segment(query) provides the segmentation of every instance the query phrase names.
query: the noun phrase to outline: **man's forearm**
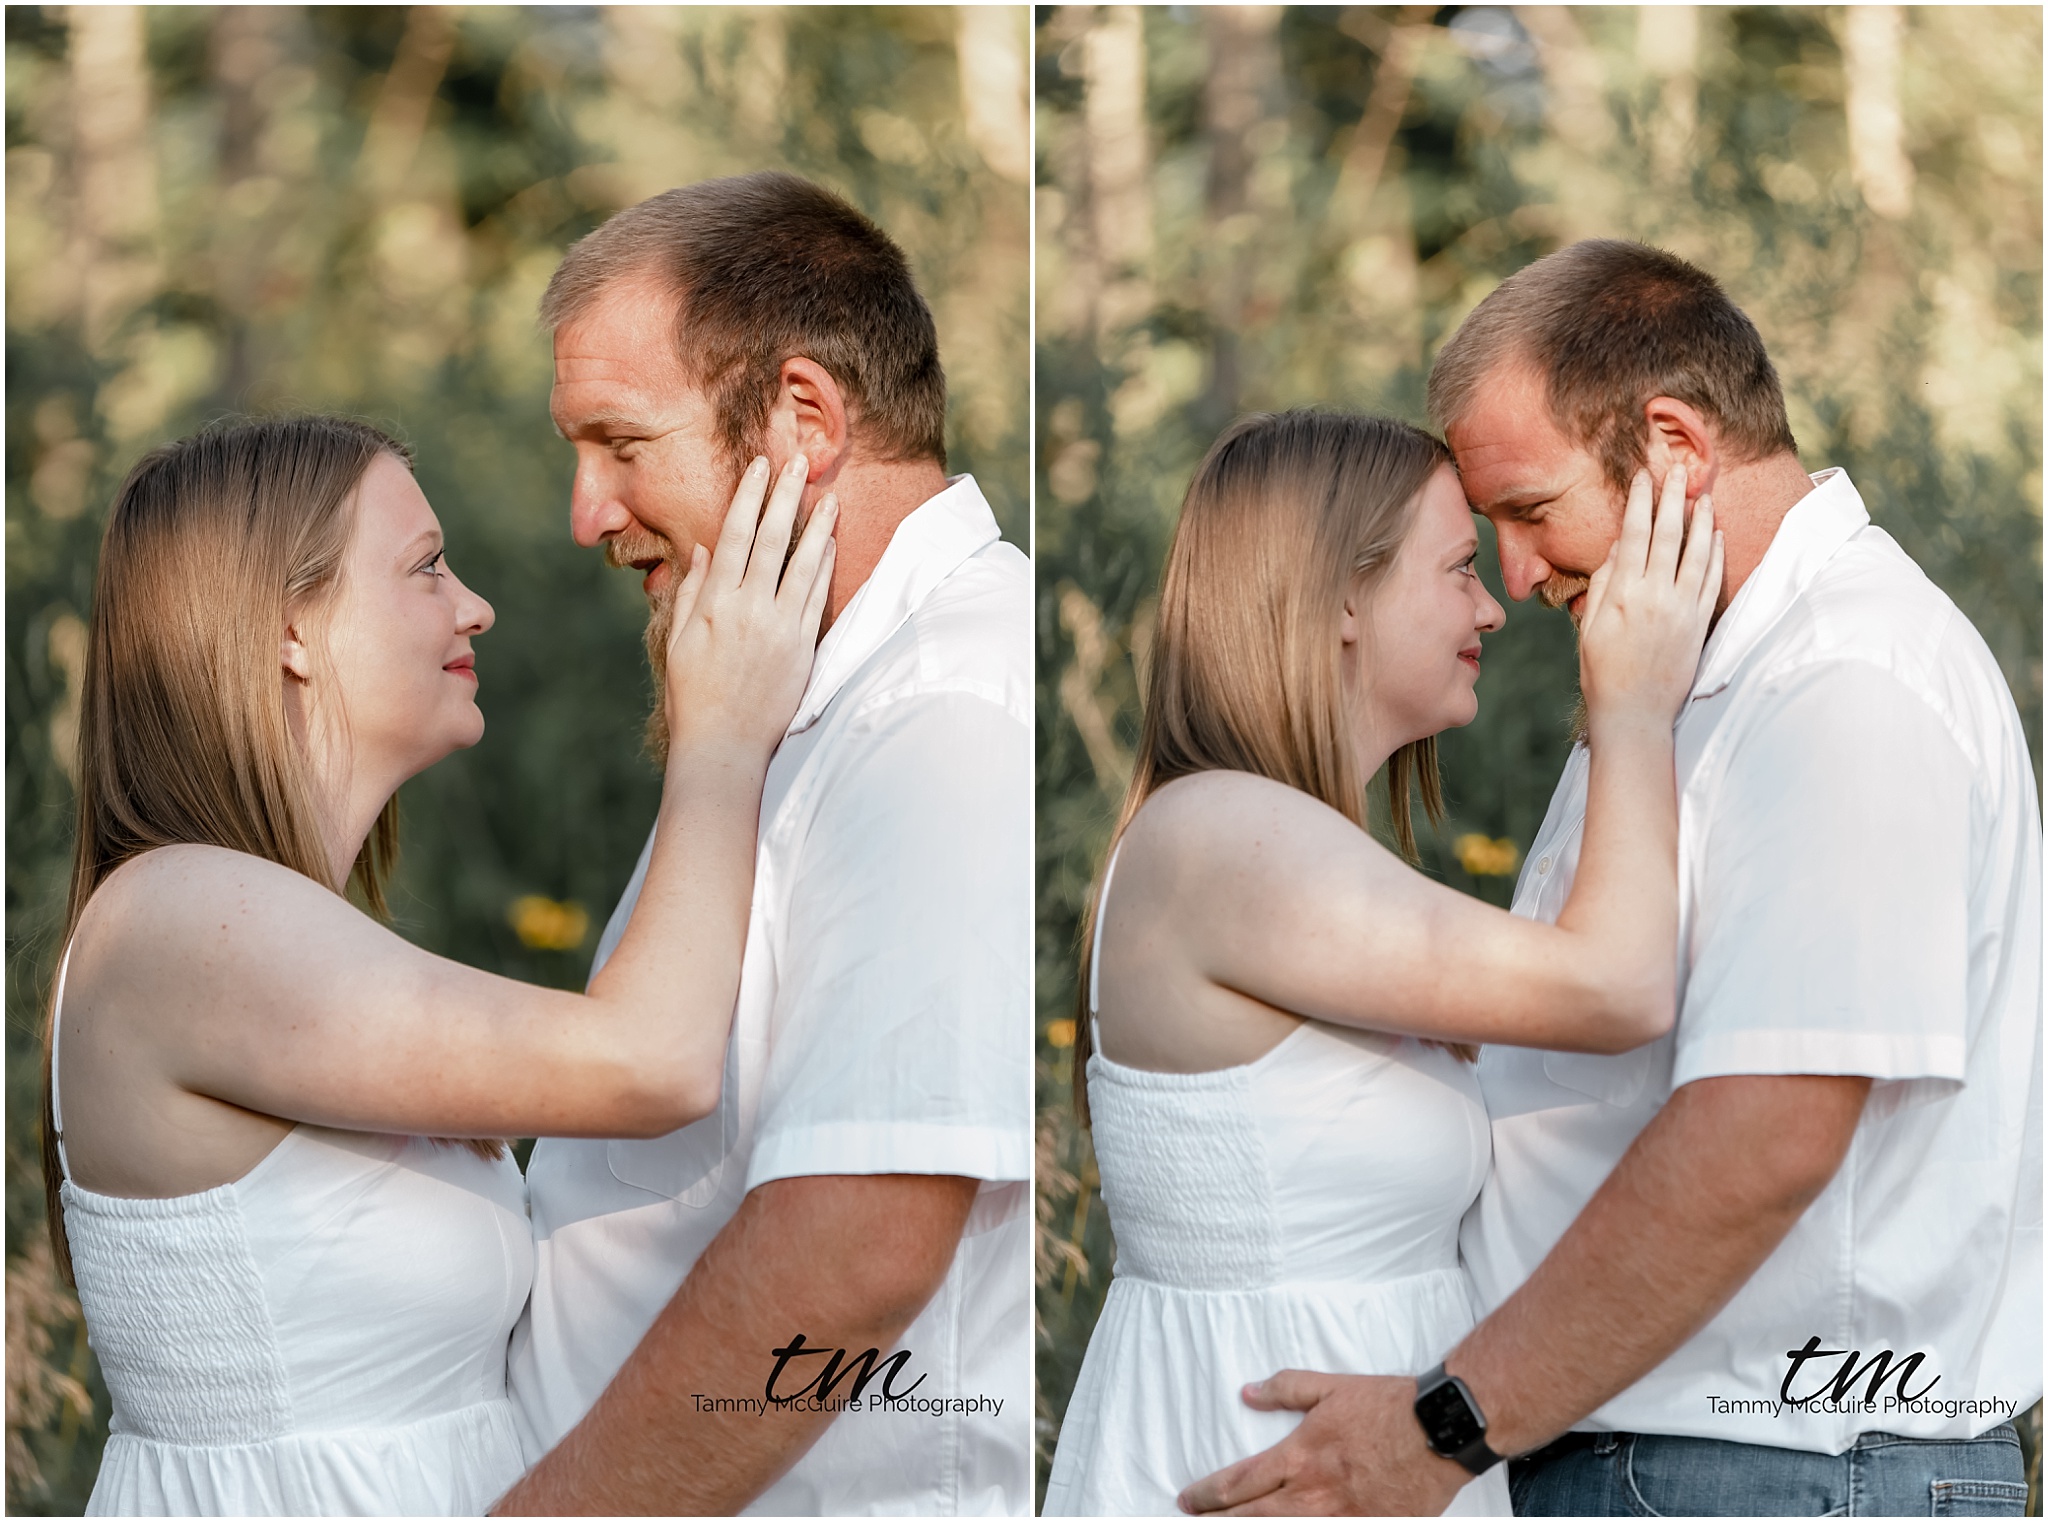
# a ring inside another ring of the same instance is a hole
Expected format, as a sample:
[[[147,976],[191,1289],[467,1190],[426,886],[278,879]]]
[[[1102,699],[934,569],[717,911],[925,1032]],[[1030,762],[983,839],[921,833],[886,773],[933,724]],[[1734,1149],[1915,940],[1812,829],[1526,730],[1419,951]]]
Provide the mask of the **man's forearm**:
[[[1836,1171],[1850,1143],[1869,1087],[1867,1078],[1797,1075],[1713,1078],[1690,1083],[1675,1093],[1528,1281],[1472,1333],[1446,1361],[1448,1370],[1465,1381],[1489,1421],[1488,1444],[1502,1454],[1524,1453],[1554,1438],[1652,1370],[1718,1312],[1771,1253]]]
[[[806,1347],[889,1352],[944,1278],[976,1192],[977,1180],[943,1175],[814,1176],[774,1181],[752,1190],[585,1418],[497,1505],[498,1514],[625,1514],[730,1515],[755,1498],[800,1458],[833,1419],[829,1410],[700,1405],[697,1397],[762,1401],[780,1350],[801,1332]],[[818,1362],[797,1357],[778,1380],[777,1396],[792,1396],[818,1373]]]

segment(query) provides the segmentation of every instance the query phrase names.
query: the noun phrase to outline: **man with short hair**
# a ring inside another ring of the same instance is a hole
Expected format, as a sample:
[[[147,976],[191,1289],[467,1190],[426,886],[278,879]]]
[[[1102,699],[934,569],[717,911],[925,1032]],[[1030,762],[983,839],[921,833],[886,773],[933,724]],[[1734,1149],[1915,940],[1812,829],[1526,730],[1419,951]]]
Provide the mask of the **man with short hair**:
[[[1726,544],[1726,583],[1675,745],[1681,808],[1679,1017],[1670,1036],[1620,1057],[1487,1048],[1479,1072],[1493,1122],[1494,1168],[1460,1239],[1487,1318],[1419,1380],[1284,1372],[1245,1393],[1253,1405],[1308,1413],[1287,1441],[1189,1488],[1190,1510],[1437,1513],[1472,1475],[1508,1456],[1517,1515],[2022,1515],[2026,1489],[2011,1418],[2041,1396],[2041,828],[2026,740],[2002,675],[1973,627],[1869,516],[1841,470],[1807,476],[1797,460],[1775,372],[1750,321],[1702,271],[1641,244],[1580,242],[1517,273],[1479,305],[1438,357],[1428,389],[1473,506],[1495,524],[1507,591],[1573,610],[1618,533],[1629,478],[1682,471],[1689,500],[1709,496]],[[1570,892],[1586,801],[1587,749],[1577,744],[1525,865],[1514,912],[1554,920]]]
[[[1031,686],[1029,569],[970,478],[944,475],[945,387],[932,318],[896,245],[854,208],[806,180],[766,172],[678,188],[620,213],[570,250],[542,301],[555,352],[554,421],[578,455],[570,512],[575,539],[644,574],[656,665],[692,544],[712,545],[741,472],[755,456],[805,475],[803,514],[829,491],[838,499],[837,556],[823,634],[806,694],[768,773],[743,971],[718,1113],[657,1141],[541,1141],[528,1173],[538,1251],[533,1299],[512,1343],[511,1387],[533,1469],[498,1505],[517,1513],[1017,1513],[1029,1508],[1028,984]],[[597,951],[600,965],[622,934],[647,866],[645,854]]]

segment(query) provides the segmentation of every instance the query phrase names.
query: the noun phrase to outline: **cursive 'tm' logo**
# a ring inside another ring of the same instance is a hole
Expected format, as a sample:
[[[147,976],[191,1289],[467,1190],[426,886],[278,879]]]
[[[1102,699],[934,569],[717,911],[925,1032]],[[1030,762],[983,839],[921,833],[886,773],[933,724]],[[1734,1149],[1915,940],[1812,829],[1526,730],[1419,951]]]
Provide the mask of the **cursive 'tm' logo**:
[[[1819,1336],[1811,1336],[1804,1347],[1786,1352],[1791,1365],[1781,1385],[1780,1399],[1789,1406],[1800,1406],[1824,1397],[1836,1402],[1844,1401],[1857,1381],[1868,1377],[1863,1399],[1874,1404],[1885,1381],[1896,1375],[1897,1398],[1903,1401],[1916,1400],[1926,1395],[1939,1381],[1940,1375],[1933,1376],[1918,1392],[1906,1389],[1908,1379],[1919,1370],[1927,1355],[1917,1351],[1892,1364],[1897,1355],[1889,1350],[1878,1350],[1859,1366],[1860,1350],[1824,1350]],[[1793,1382],[1809,1361],[1839,1357],[1844,1360],[1832,1380],[1799,1397],[1792,1393]]]
[[[844,1349],[805,1346],[805,1334],[797,1333],[785,1347],[773,1349],[776,1361],[766,1381],[765,1396],[770,1403],[784,1404],[814,1395],[819,1400],[829,1399],[841,1380],[853,1376],[852,1395],[857,1400],[876,1376],[879,1350],[873,1348],[850,1358]],[[921,1385],[927,1376],[921,1374],[905,1391],[895,1391],[892,1381],[903,1372],[912,1355],[904,1349],[881,1361],[882,1397],[893,1400],[905,1398]],[[791,1362],[805,1357],[827,1357],[827,1362],[813,1379],[795,1391],[777,1394],[777,1382]]]

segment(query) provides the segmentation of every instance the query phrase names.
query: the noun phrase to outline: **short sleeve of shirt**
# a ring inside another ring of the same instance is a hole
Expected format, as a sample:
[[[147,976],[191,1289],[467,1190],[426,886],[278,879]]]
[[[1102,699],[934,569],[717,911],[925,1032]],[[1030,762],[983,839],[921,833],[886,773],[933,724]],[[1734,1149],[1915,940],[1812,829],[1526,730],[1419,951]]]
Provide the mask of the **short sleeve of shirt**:
[[[1738,735],[1707,809],[1690,940],[1692,963],[1678,1022],[1673,1087],[1704,1077],[1744,1074],[1860,1074],[1882,1080],[1930,1080],[1947,1093],[1965,1074],[1972,766],[1935,709],[1884,668],[1857,662],[1830,662],[1803,669],[1760,695],[1761,707]]]
[[[1019,1181],[1030,1176],[1029,982],[1031,942],[1031,740],[1028,728],[1003,706],[973,692],[940,692],[904,697],[855,720],[847,757],[834,768],[795,861],[773,1019],[778,1033],[765,1081],[747,1188],[782,1177],[901,1172]]]

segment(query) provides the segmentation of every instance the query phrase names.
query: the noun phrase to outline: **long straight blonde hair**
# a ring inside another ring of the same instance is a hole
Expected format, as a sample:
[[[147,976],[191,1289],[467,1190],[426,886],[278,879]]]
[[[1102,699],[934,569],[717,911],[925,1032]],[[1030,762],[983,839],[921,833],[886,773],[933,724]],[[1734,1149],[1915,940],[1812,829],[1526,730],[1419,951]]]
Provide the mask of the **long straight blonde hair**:
[[[212,844],[281,864],[331,888],[354,886],[374,914],[386,913],[384,886],[397,852],[397,799],[385,804],[344,885],[335,885],[319,826],[309,759],[288,724],[279,642],[288,617],[332,598],[354,524],[353,496],[379,453],[411,463],[407,447],[368,424],[334,416],[232,421],[153,450],[133,467],[110,509],[96,572],[83,681],[77,760],[77,828],[62,944],[68,947],[90,896],[122,863],[171,844]],[[62,1275],[72,1278],[62,1211],[50,1057],[55,988],[44,1016],[42,1159],[51,1236]],[[474,1148],[495,1156],[503,1144],[476,1141]]]
[[[1141,730],[1130,781],[1104,863],[1143,804],[1169,781],[1205,770],[1241,770],[1294,787],[1330,806],[1360,828],[1367,827],[1366,785],[1350,735],[1337,632],[1345,599],[1356,586],[1368,598],[1394,561],[1424,484],[1452,457],[1438,439],[1398,420],[1298,409],[1240,419],[1213,442],[1188,488],[1166,561]],[[1391,833],[1408,860],[1418,859],[1410,808],[1416,792],[1433,824],[1444,815],[1434,738],[1404,744],[1387,762]],[[1075,1113],[1088,1124],[1085,1071],[1093,1045],[1089,1003],[1103,872],[1098,870],[1082,925],[1073,1082]]]

